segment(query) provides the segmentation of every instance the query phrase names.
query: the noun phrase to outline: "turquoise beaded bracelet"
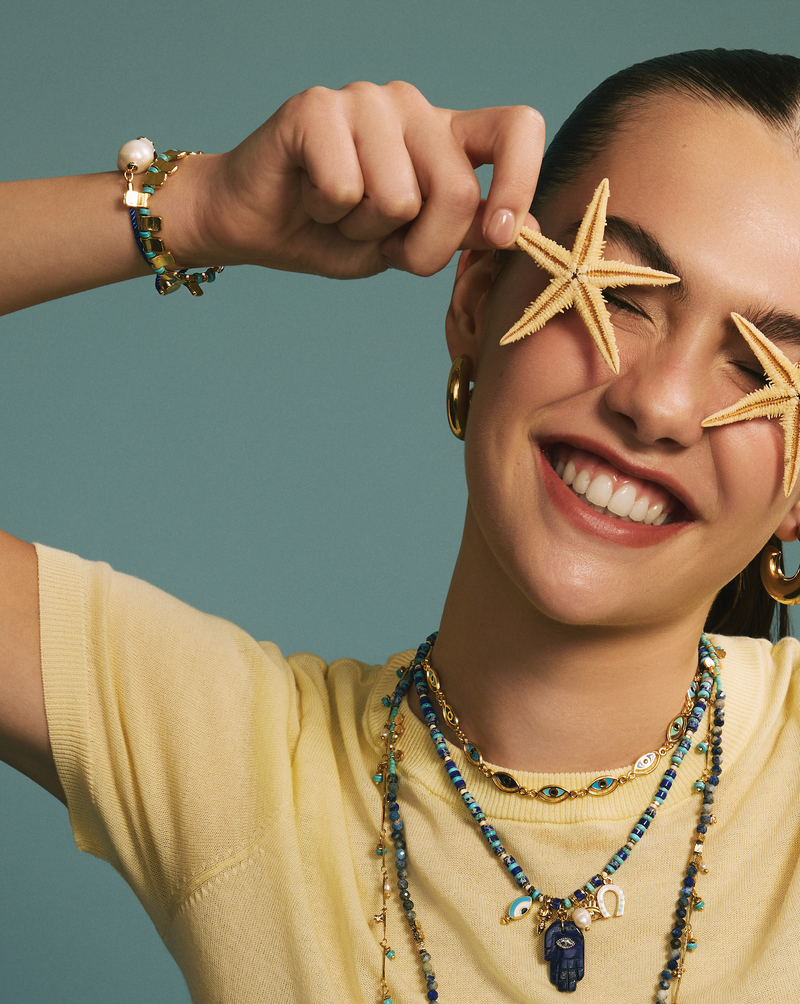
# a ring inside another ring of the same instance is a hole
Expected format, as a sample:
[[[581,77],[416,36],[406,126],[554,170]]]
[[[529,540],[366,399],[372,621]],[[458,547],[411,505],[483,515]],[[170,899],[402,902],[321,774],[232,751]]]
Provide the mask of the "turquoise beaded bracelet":
[[[156,154],[153,144],[145,136],[123,145],[118,156],[118,168],[123,171],[127,187],[122,201],[129,212],[135,239],[141,254],[155,273],[156,289],[160,295],[165,295],[184,285],[194,297],[203,295],[201,283],[212,282],[225,266],[213,266],[204,271],[190,273],[184,268],[176,268],[173,255],[165,249],[163,242],[157,235],[162,229],[162,217],[152,214],[149,199],[177,169],[181,160],[195,151],[168,150],[161,154]],[[148,160],[142,192],[136,191],[133,185],[134,175],[142,172]]]

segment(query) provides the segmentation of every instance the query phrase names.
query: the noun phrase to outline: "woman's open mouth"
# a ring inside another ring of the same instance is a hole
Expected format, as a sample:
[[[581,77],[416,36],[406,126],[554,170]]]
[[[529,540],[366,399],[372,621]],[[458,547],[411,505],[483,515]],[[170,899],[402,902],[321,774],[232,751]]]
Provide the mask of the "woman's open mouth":
[[[581,501],[596,511],[613,519],[657,526],[690,518],[685,506],[663,486],[622,472],[600,456],[559,442],[545,449],[545,453],[555,473]]]

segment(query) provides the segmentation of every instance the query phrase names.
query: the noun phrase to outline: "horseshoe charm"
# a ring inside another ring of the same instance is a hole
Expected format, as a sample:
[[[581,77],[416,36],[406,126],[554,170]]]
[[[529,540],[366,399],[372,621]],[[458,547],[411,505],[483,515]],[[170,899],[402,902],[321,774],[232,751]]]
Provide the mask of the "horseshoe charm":
[[[608,919],[614,916],[619,917],[624,914],[625,900],[623,889],[613,884],[604,884],[597,892],[595,897],[598,909],[603,917]],[[616,911],[613,915],[609,910],[604,901],[604,897],[609,892],[614,893],[617,900]]]

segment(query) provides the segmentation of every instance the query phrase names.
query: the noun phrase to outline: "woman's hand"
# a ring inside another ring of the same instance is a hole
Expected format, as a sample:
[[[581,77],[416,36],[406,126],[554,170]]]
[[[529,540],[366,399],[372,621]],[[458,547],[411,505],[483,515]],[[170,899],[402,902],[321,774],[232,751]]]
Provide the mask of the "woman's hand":
[[[510,246],[527,219],[543,152],[544,128],[540,115],[525,105],[457,112],[433,107],[411,85],[354,83],[338,91],[315,87],[289,100],[262,126],[228,154],[187,157],[153,200],[154,211],[164,219],[160,236],[180,267],[246,263],[342,278],[368,277],[391,266],[426,276],[444,267],[458,248],[486,249]],[[4,265],[0,313],[148,273],[133,238],[129,216],[122,202],[124,182],[118,171],[78,177],[0,183],[0,233],[21,235],[14,254]],[[64,224],[64,212],[74,205],[91,207],[91,254]],[[483,204],[474,168],[483,163],[495,164],[489,199]]]
[[[543,153],[545,124],[534,109],[520,105],[460,112],[433,107],[413,86],[398,81],[380,86],[368,83],[353,83],[338,91],[315,87],[288,100],[268,121],[228,154],[199,158],[191,176],[197,181],[187,222],[190,253],[196,263],[248,263],[339,278],[365,277],[393,267],[426,276],[444,267],[459,248],[497,248],[511,246],[528,216]],[[474,167],[494,163],[493,180],[487,201],[482,201]]]

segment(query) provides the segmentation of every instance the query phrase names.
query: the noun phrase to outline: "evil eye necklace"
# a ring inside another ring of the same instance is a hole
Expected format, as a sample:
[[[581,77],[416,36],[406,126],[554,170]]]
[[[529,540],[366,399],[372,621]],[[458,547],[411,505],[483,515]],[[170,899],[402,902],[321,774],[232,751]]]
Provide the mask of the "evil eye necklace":
[[[664,744],[658,749],[640,756],[632,768],[620,776],[603,775],[596,778],[586,786],[572,791],[554,783],[547,784],[537,790],[520,785],[514,776],[505,770],[495,770],[486,764],[478,746],[468,738],[461,728],[458,718],[446,698],[437,674],[426,656],[421,665],[425,672],[427,686],[441,708],[444,720],[457,736],[462,747],[470,762],[496,785],[503,792],[530,798],[537,798],[548,803],[557,803],[567,799],[606,795],[636,777],[649,774],[655,770],[663,758],[675,748],[684,736],[701,676],[700,666],[687,695],[681,713],[672,720],[667,729]]]
[[[708,827],[716,821],[712,809],[722,768],[722,735],[725,696],[720,686],[720,658],[725,655],[702,634],[699,645],[699,672],[683,735],[674,750],[656,793],[624,843],[599,873],[569,895],[556,898],[538,889],[503,845],[495,829],[469,790],[452,758],[428,692],[427,660],[436,638],[434,633],[421,645],[409,667],[397,671],[400,678],[394,694],[381,699],[390,712],[382,732],[384,753],[373,779],[382,789],[381,829],[377,852],[381,862],[382,908],[373,920],[382,926],[382,963],[380,989],[383,1004],[393,1004],[386,975],[386,962],[396,956],[387,939],[388,907],[392,892],[388,866],[393,849],[399,899],[420,959],[427,1001],[439,999],[438,984],[409,888],[407,836],[398,801],[400,782],[396,767],[403,754],[397,745],[404,732],[404,720],[399,708],[413,680],[419,696],[421,709],[433,743],[451,781],[501,866],[505,867],[523,894],[513,901],[500,922],[507,925],[530,914],[535,902],[538,908],[537,934],[544,934],[544,957],[549,966],[550,981],[562,992],[574,992],[584,975],[584,934],[594,920],[624,915],[625,895],[613,878],[644,836],[668,794],[697,731],[714,690],[714,725],[709,727],[708,741],[696,744],[696,751],[705,757],[705,768],[693,788],[704,797],[699,822],[693,834],[692,850],[681,886],[670,933],[670,950],[663,969],[659,972],[654,1001],[676,1004],[687,955],[698,947],[691,926],[692,913],[706,906],[696,891],[697,877],[709,871],[702,858]],[[605,899],[614,894],[613,913]]]

